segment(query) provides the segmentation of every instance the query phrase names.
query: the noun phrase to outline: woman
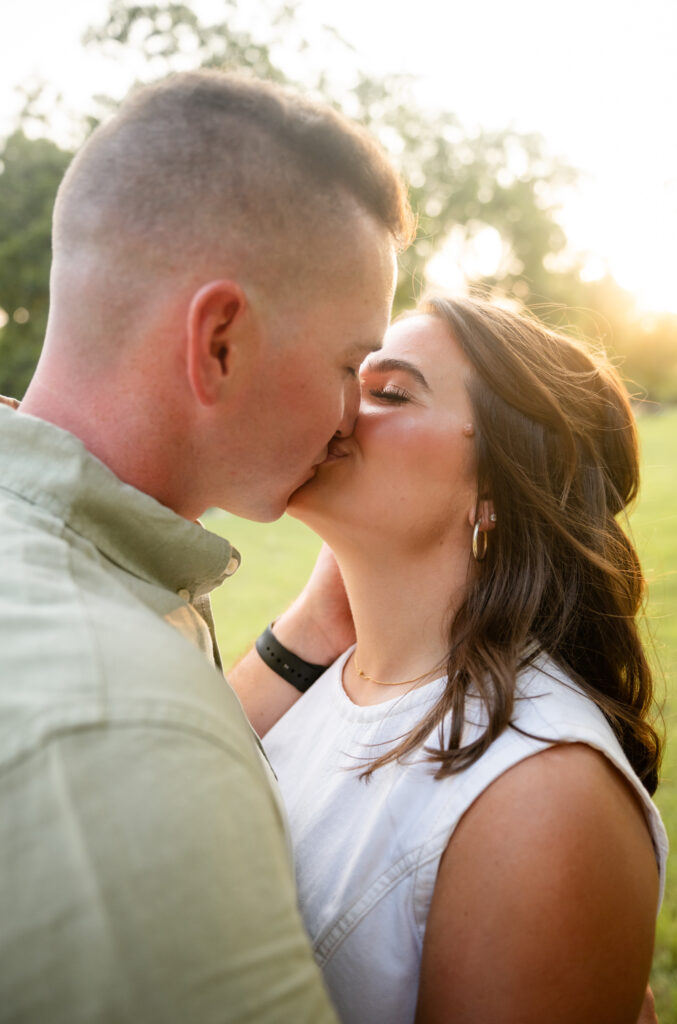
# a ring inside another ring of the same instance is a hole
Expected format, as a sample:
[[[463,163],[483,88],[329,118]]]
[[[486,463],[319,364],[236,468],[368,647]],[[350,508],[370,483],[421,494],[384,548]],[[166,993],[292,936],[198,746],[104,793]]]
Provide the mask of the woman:
[[[535,322],[478,301],[437,298],[392,327],[382,348],[361,369],[362,402],[353,435],[335,441],[315,477],[295,494],[288,510],[328,541],[340,566],[353,614],[357,641],[267,733],[264,744],[285,798],[296,859],[301,909],[341,1020],[355,1024],[422,1022],[635,1022],[651,963],[655,914],[662,889],[667,841],[651,796],[657,784],[660,742],[648,719],[652,706],[651,676],[635,626],[644,587],[635,550],[616,519],[638,491],[637,441],[631,410],[619,379],[610,364]]]

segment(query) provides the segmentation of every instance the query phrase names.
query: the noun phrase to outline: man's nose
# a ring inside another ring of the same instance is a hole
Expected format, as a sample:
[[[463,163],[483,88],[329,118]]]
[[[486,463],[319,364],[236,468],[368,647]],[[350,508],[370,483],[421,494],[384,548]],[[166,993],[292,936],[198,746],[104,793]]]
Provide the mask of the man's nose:
[[[352,378],[346,385],[343,398],[343,413],[336,432],[338,435],[344,437],[352,434],[359,409],[360,401],[360,385],[358,379]]]

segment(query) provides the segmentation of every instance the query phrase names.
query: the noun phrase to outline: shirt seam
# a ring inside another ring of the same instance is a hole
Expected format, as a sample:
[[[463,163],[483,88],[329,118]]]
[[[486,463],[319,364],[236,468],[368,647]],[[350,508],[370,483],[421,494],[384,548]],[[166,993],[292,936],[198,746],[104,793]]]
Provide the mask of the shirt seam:
[[[76,578],[73,548],[64,533],[69,527],[65,520],[62,520],[60,538],[66,546],[69,577],[76,593],[76,599],[81,609],[82,619],[86,626],[92,656],[93,666],[96,672],[95,678],[99,680],[102,708],[106,716],[109,706],[109,681],[108,674],[101,655],[101,649],[97,631],[91,617],[90,607],[83,597],[83,589]]]
[[[238,748],[238,744],[225,739],[202,712],[192,711],[184,706],[167,704],[161,710],[156,701],[117,701],[113,704],[109,704],[105,715],[101,714],[100,705],[74,698],[70,722],[62,710],[56,713],[51,709],[36,714],[31,723],[33,735],[0,763],[0,775],[6,774],[22,763],[29,760],[52,742],[68,736],[87,731],[111,731],[119,729],[141,728],[165,730],[200,738],[246,763],[246,754]],[[252,742],[252,755],[256,756],[256,750]],[[83,717],[89,708],[89,720]],[[51,724],[49,718],[57,719]]]
[[[418,874],[434,859],[440,859],[464,815],[491,785],[511,768],[551,747],[564,744],[583,743],[605,756],[626,779],[631,780],[612,750],[604,733],[592,726],[582,726],[574,721],[559,724],[558,736],[541,738],[523,737],[530,741],[531,749],[519,748],[523,756],[509,762],[497,776],[491,776],[468,804],[465,797],[468,789],[473,790],[472,776],[466,777],[466,785],[459,788],[454,800],[455,809],[453,817],[449,818],[449,808],[446,804],[436,816],[428,832],[426,841],[418,847],[419,851],[431,847],[430,855],[420,859],[414,870],[414,878],[411,896],[413,913],[417,934],[422,942],[424,937],[426,921],[421,922],[417,910],[422,894],[420,890],[422,882]],[[665,886],[665,874],[661,858],[663,838],[659,831],[657,845],[652,824],[656,822],[655,806],[650,800],[645,802],[639,790],[633,787],[642,801],[647,825],[659,870],[660,879],[659,910]],[[502,750],[495,750],[490,763],[500,760]],[[549,724],[543,718],[544,725]]]
[[[402,857],[376,880],[369,887],[338,920],[331,924],[327,930],[319,935],[313,945],[316,960],[321,967],[325,965],[342,943],[376,905],[398,885],[415,871],[421,847],[417,846]]]

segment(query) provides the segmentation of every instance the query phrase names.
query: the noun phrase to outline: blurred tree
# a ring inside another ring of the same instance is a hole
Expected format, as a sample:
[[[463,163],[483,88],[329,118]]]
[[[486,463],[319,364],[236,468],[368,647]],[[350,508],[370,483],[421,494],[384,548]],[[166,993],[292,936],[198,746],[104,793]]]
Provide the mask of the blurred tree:
[[[660,371],[659,361],[677,350],[677,318],[666,317],[652,325],[637,325],[631,298],[610,279],[584,284],[577,264],[565,261],[567,240],[557,221],[558,201],[576,179],[576,172],[548,153],[541,137],[512,131],[467,133],[452,113],[423,109],[416,99],[413,79],[405,75],[378,77],[361,71],[352,49],[333,28],[325,28],[323,39],[312,43],[303,35],[294,0],[274,6],[269,0],[249,0],[246,13],[240,0],[223,0],[221,21],[205,24],[188,4],[165,0],[144,5],[128,0],[111,0],[105,22],[88,30],[83,41],[136,69],[146,82],[174,71],[196,66],[235,69],[283,83],[298,78],[302,69],[304,89],[333,103],[367,126],[389,151],[410,184],[412,204],[419,218],[416,243],[401,258],[395,312],[412,305],[426,287],[426,268],[432,258],[453,244],[456,263],[471,273],[483,292],[518,300],[551,324],[590,335],[614,350],[650,398],[677,398],[677,368],[672,376]],[[6,142],[5,170],[0,176],[0,237],[5,261],[0,262],[0,304],[13,318],[17,309],[30,313],[25,324],[12,318],[0,332],[0,387],[19,394],[34,363],[45,316],[49,251],[48,212],[58,179],[70,156],[44,140],[31,142],[19,131]],[[116,105],[108,98],[98,97],[98,109],[86,117],[89,131]],[[326,45],[334,48],[333,58],[312,63]],[[484,259],[472,259],[474,248],[484,246]],[[45,169],[39,174],[36,164],[44,155]],[[7,215],[10,209],[18,214],[12,222]]]
[[[255,76],[282,82],[287,81],[286,76],[272,59],[270,44],[256,38],[248,31],[234,27],[232,19],[239,9],[239,0],[222,0],[224,21],[211,25],[202,24],[195,13],[188,5],[168,0],[155,4],[138,4],[130,0],[111,0],[105,24],[88,28],[83,38],[84,45],[96,45],[104,51],[119,56],[120,47],[130,48],[143,56],[145,67],[151,69],[156,78],[187,67],[245,68]],[[269,19],[274,38],[279,41],[295,13],[295,4],[279,6]]]
[[[51,213],[57,187],[72,156],[46,138],[30,139],[20,129],[8,137],[0,150],[0,331],[0,392],[19,396],[23,394],[37,361],[41,348],[47,320],[51,251],[50,236]]]
[[[623,344],[615,347],[622,359],[623,374],[629,382],[629,391],[634,391],[639,399],[655,403],[677,402],[677,315],[663,313],[659,314],[645,314],[635,324],[631,335],[623,340]]]
[[[342,51],[343,65],[349,64],[351,85],[335,82],[326,67],[309,73],[303,84],[306,89],[337,105],[367,126],[390,152],[410,184],[412,204],[420,220],[416,242],[402,257],[395,311],[411,305],[422,291],[426,264],[455,228],[462,225],[465,240],[470,241],[488,226],[498,231],[504,250],[495,275],[485,283],[511,291],[518,278],[522,283],[520,298],[527,302],[531,294],[548,294],[547,258],[560,252],[566,245],[565,235],[554,219],[555,195],[575,180],[575,173],[547,154],[541,137],[508,131],[467,135],[453,113],[424,111],[415,100],[410,76],[373,77],[355,65],[352,49],[334,30],[327,29]],[[239,0],[224,0],[225,19],[215,24],[203,25],[190,7],[173,1],[141,5],[125,0],[112,0],[105,24],[89,30],[84,41],[118,57],[130,48],[143,56],[143,65],[158,77],[188,65],[237,69],[281,82],[289,81],[279,58],[308,49],[308,41],[294,32],[297,4],[282,4],[268,20],[267,40],[255,40],[250,32],[235,27]]]

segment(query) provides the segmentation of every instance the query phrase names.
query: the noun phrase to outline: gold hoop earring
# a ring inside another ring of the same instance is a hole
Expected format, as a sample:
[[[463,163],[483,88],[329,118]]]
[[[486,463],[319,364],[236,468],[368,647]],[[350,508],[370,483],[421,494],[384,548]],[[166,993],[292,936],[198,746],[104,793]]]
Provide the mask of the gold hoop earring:
[[[481,519],[478,519],[474,526],[472,538],[472,554],[477,562],[481,562],[486,558],[488,547],[488,539],[486,530],[481,533],[482,539],[481,546],[479,542]]]

